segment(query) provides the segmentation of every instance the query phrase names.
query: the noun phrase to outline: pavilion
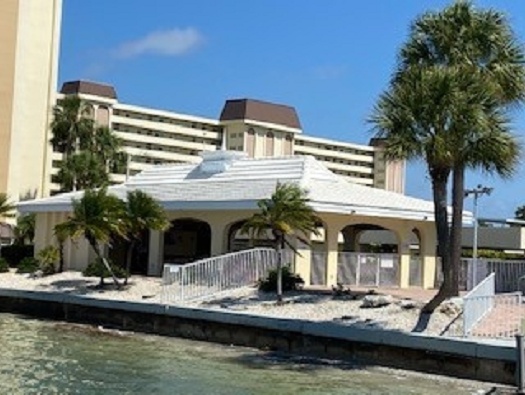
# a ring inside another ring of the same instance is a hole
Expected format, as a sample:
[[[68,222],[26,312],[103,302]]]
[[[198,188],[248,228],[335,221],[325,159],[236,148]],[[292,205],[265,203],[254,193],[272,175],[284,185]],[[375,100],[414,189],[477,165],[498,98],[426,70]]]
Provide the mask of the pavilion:
[[[430,288],[434,286],[436,267],[436,239],[432,202],[427,201],[384,190],[351,183],[330,171],[314,158],[306,156],[273,157],[258,159],[248,158],[245,153],[233,151],[202,152],[202,160],[199,164],[159,165],[143,171],[122,184],[109,187],[107,191],[125,200],[127,191],[139,189],[149,194],[159,201],[168,213],[172,226],[167,232],[149,231],[144,235],[142,246],[133,267],[136,272],[154,276],[161,275],[163,263],[183,263],[248,247],[249,241],[238,234],[241,224],[257,210],[257,201],[270,197],[278,183],[295,183],[307,189],[311,205],[320,219],[321,237],[313,237],[311,245],[297,245],[298,253],[295,258],[295,271],[301,275],[307,284],[335,285],[344,271],[342,253],[360,251],[359,235],[366,231],[377,230],[390,230],[398,243],[387,250],[390,254],[378,268],[392,271],[397,283],[401,287],[416,285]],[[83,192],[79,191],[23,202],[18,205],[19,212],[36,212],[35,254],[49,244],[55,244],[53,227],[66,220],[71,210],[71,201],[82,197]],[[85,239],[73,242],[68,241],[64,247],[65,265],[68,270],[81,270],[95,258]],[[114,257],[126,250],[115,245],[110,249],[106,247],[107,254]],[[419,243],[416,259],[411,251],[415,234]],[[411,284],[411,272],[418,272],[421,281]],[[466,213],[465,218],[469,219],[470,213]]]

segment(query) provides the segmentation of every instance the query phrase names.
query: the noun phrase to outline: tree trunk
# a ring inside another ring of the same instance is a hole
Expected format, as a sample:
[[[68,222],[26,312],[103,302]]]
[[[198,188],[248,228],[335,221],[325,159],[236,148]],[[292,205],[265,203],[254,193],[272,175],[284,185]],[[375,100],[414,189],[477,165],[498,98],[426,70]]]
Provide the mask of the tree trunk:
[[[452,283],[451,284],[451,296],[459,296],[459,270],[461,261],[463,213],[464,195],[464,176],[465,170],[463,165],[459,165],[454,168],[453,174],[452,197],[452,209],[453,207],[450,243],[450,259]]]
[[[134,249],[136,243],[134,238],[132,238],[129,244],[126,257],[126,276],[124,281],[124,285],[128,285],[128,279],[130,275],[130,270],[132,261],[132,257]]]
[[[97,242],[95,241],[97,240],[88,240],[89,243],[94,250],[96,255],[101,260],[103,264],[109,272],[118,290],[119,289],[121,288],[121,284],[119,283],[118,279],[115,275],[108,262],[101,252]],[[104,275],[102,274],[101,278],[100,285],[103,285],[104,279]]]
[[[282,277],[282,250],[284,247],[284,237],[280,235],[280,240],[278,240],[277,245],[276,251],[277,253],[277,302],[278,304],[282,304],[283,300]]]
[[[59,273],[62,273],[64,269],[64,243],[60,242],[59,245]]]
[[[422,313],[432,313],[437,307],[442,302],[450,295],[451,291],[452,276],[451,270],[449,248],[450,250],[450,239],[447,206],[447,185],[450,171],[446,169],[444,170],[435,170],[430,172],[432,180],[432,185],[434,205],[435,225],[437,234],[438,244],[437,254],[441,261],[443,276],[443,281],[438,292],[433,299],[428,302],[423,308]]]

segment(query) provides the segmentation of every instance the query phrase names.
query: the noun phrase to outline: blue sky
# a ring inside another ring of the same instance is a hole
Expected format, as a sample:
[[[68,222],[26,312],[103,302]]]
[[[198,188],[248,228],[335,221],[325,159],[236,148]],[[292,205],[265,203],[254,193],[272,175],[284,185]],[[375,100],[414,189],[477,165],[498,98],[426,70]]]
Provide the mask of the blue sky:
[[[397,50],[406,38],[410,22],[425,10],[442,8],[450,1],[426,0],[352,0],[249,0],[89,0],[65,0],[62,23],[59,83],[76,79],[87,79],[115,85],[121,102],[216,118],[225,99],[247,97],[293,105],[297,110],[305,132],[312,135],[366,144],[372,135],[366,120],[378,96],[386,87],[395,63]],[[480,183],[495,187],[494,193],[480,201],[480,216],[511,217],[517,205],[525,204],[524,187],[525,167],[521,166],[518,173],[511,181],[503,181],[476,174],[467,174],[467,186],[474,186]],[[506,12],[520,39],[525,42],[525,0],[486,0],[474,2],[481,7],[493,7]],[[409,165],[407,173],[407,194],[430,199],[431,191],[423,165],[415,163]],[[522,139],[525,134],[525,116],[522,109],[514,117],[514,130]],[[471,208],[471,201],[466,201],[466,209]]]

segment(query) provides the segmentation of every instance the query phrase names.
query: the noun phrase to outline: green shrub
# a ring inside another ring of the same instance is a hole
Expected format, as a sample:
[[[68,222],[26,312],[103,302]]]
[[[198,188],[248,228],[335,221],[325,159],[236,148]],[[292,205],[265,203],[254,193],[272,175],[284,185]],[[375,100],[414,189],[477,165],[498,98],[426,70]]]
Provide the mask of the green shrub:
[[[304,285],[304,280],[298,275],[292,272],[289,266],[287,265],[282,267],[282,288],[283,292],[297,290],[300,286]],[[273,269],[268,272],[267,278],[259,280],[258,285],[259,290],[266,292],[275,292],[277,289],[277,280],[278,274],[277,269]]]
[[[17,267],[21,261],[25,258],[30,258],[34,256],[34,245],[10,245],[8,246],[2,246],[0,253],[2,257],[7,261],[10,267]]]
[[[22,259],[18,265],[17,273],[33,273],[38,270],[39,270],[40,266],[38,260],[32,257],[27,257],[23,259]]]
[[[83,272],[83,276],[88,277],[94,277],[105,278],[112,277],[110,273],[102,262],[101,259],[97,258],[89,264]],[[111,262],[109,262],[110,266],[114,273],[116,277],[121,278],[125,278],[125,269],[119,266],[118,266]]]
[[[56,273],[56,263],[60,257],[58,248],[54,246],[48,246],[38,252],[38,259],[40,267],[44,275],[50,275]]]
[[[4,273],[9,271],[9,265],[6,259],[2,258],[0,258],[0,273]]]
[[[523,259],[523,254],[517,254],[507,253],[504,251],[498,250],[482,249],[478,249],[477,254],[478,258],[495,259],[505,259],[510,260]],[[471,249],[462,249],[462,257],[467,258],[472,258],[473,252]]]

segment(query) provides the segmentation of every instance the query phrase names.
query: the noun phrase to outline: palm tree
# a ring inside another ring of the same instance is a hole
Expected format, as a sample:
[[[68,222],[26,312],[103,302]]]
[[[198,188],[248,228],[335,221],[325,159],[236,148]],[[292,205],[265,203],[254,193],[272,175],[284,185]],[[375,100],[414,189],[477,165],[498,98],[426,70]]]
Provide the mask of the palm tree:
[[[454,125],[450,120],[458,120],[460,108],[456,105],[460,94],[455,80],[456,76],[438,68],[411,68],[393,80],[389,90],[381,95],[369,120],[374,126],[377,136],[386,140],[385,155],[388,159],[425,160],[430,178],[433,194],[435,221],[438,243],[438,255],[441,259],[444,277],[441,289],[443,294],[450,294],[454,281],[454,273],[448,252],[450,244],[447,205],[447,186],[453,165],[451,154],[447,145],[447,137]]]
[[[35,234],[36,214],[34,213],[28,213],[30,214],[25,214],[18,217],[16,227],[14,228],[15,238],[15,243],[23,246],[26,242],[33,243],[34,238]]]
[[[459,122],[448,137],[450,152],[453,158],[452,221],[450,241],[451,266],[455,268],[452,294],[458,294],[457,270],[461,255],[461,239],[464,192],[464,174],[466,169],[481,169],[490,174],[508,177],[515,171],[520,154],[520,147],[515,138],[510,132],[508,110],[525,101],[525,53],[505,16],[499,11],[477,9],[468,1],[459,1],[441,11],[428,13],[419,18],[412,27],[409,39],[402,49],[398,74],[402,75],[412,68],[441,68],[461,76],[460,83],[463,94],[463,110],[469,115]]]
[[[124,284],[127,285],[128,278],[130,274],[131,265],[133,252],[135,247],[140,241],[140,237],[142,232],[149,229],[164,231],[170,226],[165,211],[159,203],[149,195],[137,189],[136,191],[128,192],[126,202],[126,217],[127,237],[129,241],[128,249],[126,257],[126,276]]]
[[[73,210],[72,214],[67,221],[56,226],[56,233],[62,235],[67,235],[74,239],[83,236],[88,242],[97,256],[104,265],[111,275],[116,286],[120,289],[120,284],[117,278],[114,274],[107,260],[103,255],[100,244],[108,243],[112,236],[125,237],[127,231],[125,217],[125,208],[124,203],[120,199],[113,195],[108,194],[106,189],[102,188],[98,190],[86,190],[82,199],[72,201]],[[100,285],[102,286],[103,282],[103,275],[102,273]]]
[[[65,243],[68,237],[68,229],[61,227],[60,224],[59,224],[54,227],[54,234],[58,245],[59,259],[59,264],[58,273],[62,273],[64,269],[64,249]]]
[[[14,211],[16,207],[10,202],[8,196],[4,193],[0,193],[0,218],[2,217],[7,218],[12,217],[14,216],[13,211]]]
[[[51,144],[60,152],[64,153],[64,157],[66,158],[78,151],[82,147],[86,145],[86,142],[90,140],[94,129],[94,121],[91,115],[91,107],[77,96],[65,96],[53,109],[53,120],[51,124],[52,133]]]
[[[296,250],[290,239],[296,239],[300,240],[304,243],[309,244],[309,233],[318,234],[316,217],[314,211],[308,204],[307,191],[294,184],[277,184],[275,191],[269,199],[263,199],[258,202],[259,211],[246,221],[241,228],[241,232],[246,233],[251,233],[252,237],[257,238],[266,237],[269,232],[273,238],[273,244],[278,256],[277,267],[277,298],[279,304],[283,301],[282,291],[282,261],[281,252],[287,246],[296,252]]]
[[[106,169],[106,165],[101,160],[97,154],[90,151],[82,151],[72,154],[66,158],[61,162],[57,177],[59,178],[62,190],[65,191],[89,189],[103,187],[109,185],[109,175]]]

